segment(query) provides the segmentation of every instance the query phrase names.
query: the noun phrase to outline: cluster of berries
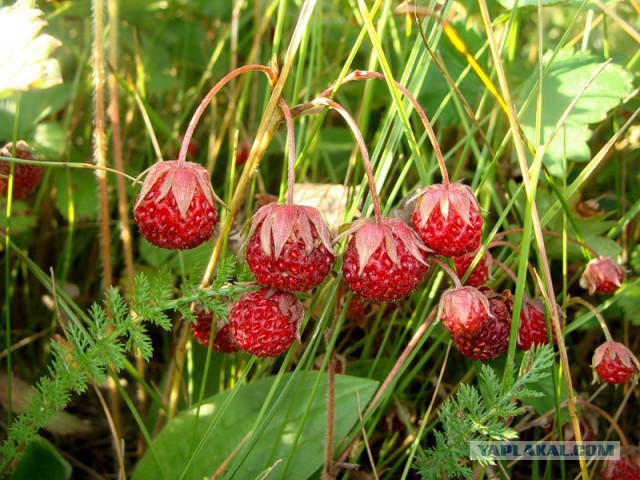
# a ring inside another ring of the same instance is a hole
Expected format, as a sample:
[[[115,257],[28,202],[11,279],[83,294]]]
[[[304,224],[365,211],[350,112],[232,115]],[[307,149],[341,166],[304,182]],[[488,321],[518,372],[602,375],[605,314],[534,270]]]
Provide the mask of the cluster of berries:
[[[312,207],[293,204],[293,189],[295,150],[290,110],[281,102],[289,133],[289,197],[286,205],[272,203],[260,208],[253,218],[246,246],[246,260],[261,288],[243,295],[230,311],[228,324],[217,325],[212,347],[223,352],[239,348],[258,356],[276,356],[287,350],[298,336],[300,322],[304,316],[304,308],[294,293],[307,292],[321,284],[330,271],[335,258],[333,244],[343,238],[349,239],[342,260],[342,270],[345,282],[354,293],[372,302],[395,302],[415,290],[433,263],[441,264],[453,278],[455,286],[442,293],[437,316],[450,332],[458,350],[470,359],[486,361],[504,353],[508,347],[514,298],[509,290],[497,294],[486,286],[493,262],[488,252],[478,259],[472,271],[467,273],[480,248],[483,223],[479,203],[471,188],[461,183],[451,183],[437,141],[432,140],[442,175],[442,183],[425,187],[414,197],[416,204],[411,227],[401,219],[382,217],[368,154],[357,125],[342,106],[322,96],[309,105],[331,107],[342,115],[351,128],[360,147],[370,187],[375,217],[359,219],[334,239],[319,211]],[[142,234],[150,243],[164,248],[191,249],[212,237],[217,218],[216,199],[206,168],[185,160],[185,149],[198,117],[198,112],[190,125],[178,160],[161,162],[150,169],[134,207],[134,217]],[[629,350],[610,339],[595,351],[593,366],[600,378],[611,383],[623,383],[636,376],[640,367]],[[544,302],[539,298],[525,298],[520,311],[517,348],[525,350],[557,339],[547,331]],[[591,293],[612,293],[622,284],[622,270],[611,258],[597,258],[588,263],[579,283]],[[196,338],[207,344],[211,335],[212,319],[202,312],[193,327]],[[413,102],[427,130],[435,138],[426,116],[413,97],[402,86],[401,90]],[[452,258],[457,274],[447,267],[438,257]],[[380,78],[379,74],[361,72],[357,78]],[[467,276],[463,286],[459,277]],[[558,316],[563,314],[557,304]]]

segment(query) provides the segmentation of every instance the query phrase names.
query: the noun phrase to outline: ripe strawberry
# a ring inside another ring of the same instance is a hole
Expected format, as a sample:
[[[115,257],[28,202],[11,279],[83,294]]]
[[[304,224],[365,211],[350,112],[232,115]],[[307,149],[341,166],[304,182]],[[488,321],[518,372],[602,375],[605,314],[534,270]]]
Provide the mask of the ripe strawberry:
[[[420,192],[412,219],[414,227],[426,246],[437,254],[449,257],[462,255],[479,249],[483,224],[483,220],[479,212],[480,208],[478,201],[470,187],[459,183],[445,185],[435,184],[425,188]]]
[[[265,288],[244,294],[232,308],[229,315],[229,326],[231,334],[239,348],[259,357],[277,356],[289,349],[294,339],[298,337],[299,324],[304,315],[304,308],[293,294]]]
[[[458,336],[467,335],[471,335],[479,331],[491,317],[490,304],[486,296],[475,287],[466,286],[451,288],[443,292],[440,299],[437,318],[442,320],[444,327],[453,334]]]
[[[345,280],[352,291],[370,300],[377,302],[392,302],[408,295],[415,289],[427,271],[429,266],[425,259],[426,248],[412,229],[398,218],[384,218],[380,225],[370,219],[362,219],[354,222],[350,228],[336,238],[351,235],[343,261],[342,268]]]
[[[35,189],[40,181],[42,174],[42,168],[37,165],[15,163],[13,175],[14,175],[12,195],[14,199],[20,199],[25,197]],[[10,163],[5,161],[0,161],[0,193],[3,197],[8,195],[8,179],[10,172]],[[27,144],[22,141],[17,141],[15,148],[15,158],[27,160],[35,160]],[[7,143],[0,151],[0,155],[7,157],[13,157],[13,147],[11,143]]]
[[[492,261],[491,254],[487,251],[480,259],[464,283],[464,284],[478,288],[485,284],[489,278]],[[475,257],[477,252],[473,252],[460,256],[455,256],[453,259],[457,274],[462,279],[471,265]]]
[[[211,185],[207,170],[199,164],[188,162],[181,164],[176,160],[159,162],[150,169],[134,205],[134,218],[143,236],[152,244],[161,248],[186,250],[194,248],[206,241],[212,236],[217,222],[216,196]]]
[[[613,341],[609,341],[599,346],[595,351],[592,361],[592,367],[594,370],[594,382],[599,378],[604,382],[617,385],[637,380],[640,369],[640,363],[633,353],[624,345],[618,342]]]
[[[613,258],[607,257],[601,257],[589,261],[580,279],[579,283],[582,288],[588,289],[589,295],[596,293],[605,294],[610,294],[614,292],[620,287],[623,277],[623,269],[617,264]]]
[[[532,345],[540,345],[548,343],[548,338],[544,306],[541,298],[537,298],[532,300],[524,300],[520,314],[520,324],[518,332],[517,348],[523,350],[529,350]],[[553,343],[556,344],[556,338],[555,331],[553,331]],[[556,306],[559,315],[563,314],[557,305]]]
[[[491,315],[485,322],[476,332],[469,335],[460,335],[452,334],[452,337],[458,350],[465,356],[473,360],[478,360],[485,361],[496,358],[503,354],[508,349],[511,320],[511,313],[508,305],[505,299],[511,297],[511,292],[506,291],[499,295],[493,292],[488,292],[487,295]]]
[[[602,480],[636,480],[640,479],[640,448],[634,447],[636,448],[625,448],[621,449],[619,460],[606,461],[602,476]]]
[[[253,218],[246,255],[247,263],[259,283],[276,289],[288,291],[307,291],[320,284],[328,273],[334,260],[334,254],[331,244],[331,234],[319,211],[311,206],[288,206],[272,203],[260,208]]]
[[[194,336],[201,345],[208,347],[212,324],[213,315],[211,312],[207,313],[203,310],[196,313],[196,321],[191,323],[191,328]],[[231,336],[228,323],[216,322],[216,331],[212,345],[213,350],[225,353],[231,353],[237,350],[237,345]]]

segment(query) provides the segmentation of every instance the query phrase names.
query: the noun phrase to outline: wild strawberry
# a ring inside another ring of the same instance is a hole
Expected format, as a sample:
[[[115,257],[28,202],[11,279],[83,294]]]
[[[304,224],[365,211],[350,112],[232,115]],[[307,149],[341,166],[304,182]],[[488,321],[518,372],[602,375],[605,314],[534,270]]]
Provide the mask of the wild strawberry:
[[[511,312],[504,298],[511,295],[510,291],[505,291],[501,296],[491,292],[487,295],[491,314],[482,326],[475,332],[469,335],[460,335],[452,334],[456,347],[463,355],[473,360],[477,360],[486,361],[500,356],[506,351],[509,343],[509,339],[511,320]]]
[[[464,284],[478,288],[486,283],[490,276],[490,272],[492,261],[491,254],[487,251],[480,259],[472,271],[467,278]],[[477,252],[473,252],[460,256],[455,256],[453,259],[457,274],[462,279],[471,265],[475,257]]]
[[[14,166],[13,176],[14,175],[12,195],[14,199],[20,199],[25,197],[35,189],[40,181],[42,174],[42,168],[37,165],[17,163]],[[5,161],[0,161],[0,194],[6,197],[8,194],[8,177],[10,173],[10,163]],[[15,148],[15,158],[27,160],[35,160],[27,144],[22,141],[17,141]],[[0,151],[0,155],[7,157],[13,157],[13,147],[11,143],[7,143]]]
[[[206,241],[212,236],[217,222],[217,212],[214,193],[207,170],[199,164],[188,162],[181,163],[177,160],[159,162],[150,169],[134,205],[134,218],[143,236],[152,244],[161,248],[186,250],[194,248]]]
[[[343,261],[342,268],[345,280],[351,290],[365,298],[378,302],[392,302],[408,295],[415,289],[429,268],[425,258],[426,248],[412,229],[398,218],[383,218],[380,224],[370,219],[362,219],[357,221],[346,231],[336,238],[351,235]]]
[[[437,318],[441,319],[445,328],[455,335],[471,335],[479,331],[489,319],[492,315],[490,309],[490,305],[487,297],[474,287],[466,286],[451,288],[442,293],[439,304]]]
[[[625,448],[621,449],[619,460],[606,461],[602,476],[602,480],[636,480],[640,479],[640,448],[634,447],[636,448]]]
[[[229,326],[231,334],[239,348],[259,357],[277,356],[289,349],[294,339],[298,337],[299,324],[304,315],[304,308],[293,294],[265,288],[244,294],[232,308],[229,315]]]
[[[537,298],[532,300],[524,300],[520,314],[520,323],[518,333],[517,348],[523,350],[529,350],[532,345],[540,345],[549,343],[548,338],[544,306],[541,298]],[[553,344],[557,342],[554,330],[552,333]],[[559,315],[563,314],[557,305],[556,306]]]
[[[426,246],[436,254],[449,257],[462,255],[478,250],[482,232],[483,220],[479,212],[480,208],[478,201],[470,187],[459,183],[445,185],[441,184],[435,184],[425,188],[420,192],[412,219],[414,227]]]
[[[191,328],[194,336],[201,345],[208,347],[212,324],[213,317],[213,313],[202,310],[196,313],[196,321],[191,323]],[[216,331],[212,345],[213,350],[225,353],[231,353],[237,350],[237,345],[231,336],[228,323],[216,322]]]
[[[247,263],[259,283],[276,289],[288,291],[307,291],[320,284],[328,273],[334,260],[334,254],[331,244],[331,234],[319,211],[312,207],[296,205],[288,206],[272,203],[260,208],[253,218],[246,255]]]
[[[613,341],[609,341],[599,346],[595,351],[592,361],[592,367],[594,370],[594,382],[599,378],[604,382],[617,385],[637,380],[638,374],[640,371],[640,363],[633,353],[624,345],[618,342]]]
[[[606,294],[614,293],[620,286],[623,278],[623,269],[617,264],[613,258],[607,257],[601,257],[589,261],[580,279],[580,286],[588,290],[590,296],[595,293]]]

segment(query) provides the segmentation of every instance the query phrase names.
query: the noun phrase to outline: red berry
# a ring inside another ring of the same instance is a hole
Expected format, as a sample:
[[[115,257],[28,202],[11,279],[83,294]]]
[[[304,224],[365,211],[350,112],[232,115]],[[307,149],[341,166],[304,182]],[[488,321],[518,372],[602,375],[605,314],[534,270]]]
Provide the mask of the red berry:
[[[592,361],[592,367],[594,370],[594,382],[598,378],[607,383],[618,385],[629,382],[636,379],[640,370],[640,364],[634,354],[624,345],[618,342],[613,341],[609,341],[599,346],[595,351]]]
[[[636,447],[637,448],[623,448],[620,453],[620,459],[618,460],[606,461],[602,476],[602,480],[640,480],[640,449]]]
[[[448,289],[442,293],[439,304],[438,311],[438,318],[441,319],[445,328],[455,335],[471,335],[479,331],[482,326],[491,318],[490,305],[487,297],[474,287],[466,286]]]
[[[188,162],[181,164],[175,160],[159,162],[150,169],[134,205],[134,218],[143,236],[152,244],[161,248],[187,250],[196,247],[212,237],[217,221],[217,212],[214,193],[207,170],[199,164]]]
[[[478,288],[486,283],[490,276],[490,271],[492,262],[492,258],[488,250],[480,259],[472,271],[467,278],[464,284]],[[453,259],[457,274],[461,278],[464,276],[471,265],[475,257],[477,252],[473,252],[460,256],[455,256]]]
[[[352,227],[338,237],[352,235],[343,258],[342,268],[345,280],[352,291],[370,300],[377,302],[393,302],[405,297],[415,289],[429,268],[425,258],[426,249],[414,231],[399,218],[384,218],[380,225],[370,219],[364,219],[354,222]]]
[[[247,263],[259,283],[276,289],[288,291],[307,291],[320,284],[329,272],[334,259],[330,232],[319,211],[313,207],[303,206],[288,206],[272,203],[260,208],[253,218],[246,255]]]
[[[20,199],[25,197],[35,189],[39,183],[42,175],[42,168],[37,165],[18,163],[14,164],[13,179],[13,186],[12,195],[14,199]],[[8,195],[8,179],[10,172],[11,163],[4,161],[0,161],[0,193],[3,197]],[[27,160],[35,160],[29,149],[28,145],[22,141],[17,141],[15,148],[15,158]],[[13,147],[10,142],[0,150],[0,155],[7,157],[13,157]]]
[[[231,334],[239,348],[259,357],[277,356],[289,349],[298,334],[299,323],[304,315],[304,308],[294,295],[284,292],[263,288],[254,292],[244,294],[233,307],[229,315],[229,326]]]
[[[538,298],[531,300],[524,300],[520,314],[520,324],[518,332],[517,348],[523,350],[529,350],[532,345],[538,345],[549,344],[548,340],[547,327],[545,317],[545,312],[542,300]],[[557,342],[554,330],[552,338],[554,344]],[[559,314],[561,314],[560,307],[556,306]]]
[[[426,246],[437,254],[449,257],[462,255],[478,250],[482,234],[483,220],[479,212],[480,208],[477,200],[471,188],[464,184],[457,183],[447,185],[435,184],[425,188],[420,192],[412,219],[414,227]]]
[[[508,290],[501,295],[494,294],[488,297],[489,305],[491,314],[484,324],[474,333],[467,335],[458,335],[452,334],[452,338],[455,342],[457,349],[465,356],[473,360],[478,360],[485,361],[496,358],[503,354],[507,349],[509,343],[509,339],[511,320],[511,313],[508,305],[503,297],[512,295]]]
[[[199,343],[208,348],[213,316],[212,312],[207,313],[203,310],[196,313],[196,321],[191,323],[191,328],[194,336]],[[228,323],[217,322],[216,327],[216,331],[212,345],[213,350],[225,353],[231,353],[237,350],[237,345],[231,336]]]
[[[623,269],[617,264],[613,258],[607,257],[601,257],[589,261],[580,279],[580,286],[588,290],[590,296],[595,293],[606,294],[610,294],[614,292],[620,287],[623,277]]]

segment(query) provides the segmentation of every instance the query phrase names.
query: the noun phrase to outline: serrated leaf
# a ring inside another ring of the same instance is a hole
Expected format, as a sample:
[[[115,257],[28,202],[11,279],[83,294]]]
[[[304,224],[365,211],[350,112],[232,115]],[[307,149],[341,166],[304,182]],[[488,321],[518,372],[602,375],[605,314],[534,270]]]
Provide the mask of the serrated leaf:
[[[632,90],[631,75],[620,66],[615,64],[609,64],[595,79],[579,99],[560,130],[548,148],[544,162],[553,176],[563,176],[563,160],[565,156],[570,161],[585,162],[591,160],[591,153],[587,142],[591,136],[590,125],[604,120],[608,112],[619,104]],[[562,51],[554,60],[543,79],[542,92],[543,102],[541,120],[541,142],[547,144],[556,125],[565,110],[603,64],[595,57],[585,52]],[[536,101],[531,101],[520,120],[525,133],[530,140],[534,143],[536,130]],[[532,87],[538,76],[537,70],[530,75],[529,83]],[[524,88],[523,91],[527,97],[532,88]],[[551,58],[548,54],[544,60],[545,66]],[[526,98],[520,98],[521,103]]]
[[[638,314],[638,305],[640,305],[640,283],[624,290],[617,300],[618,304],[622,309],[625,320],[629,320],[634,325],[640,326],[640,317]]]
[[[284,460],[273,472],[270,478],[283,478],[301,480],[308,478],[322,465],[325,439],[326,413],[326,374],[315,372],[285,374],[280,384],[279,391],[290,379],[293,383],[263,432],[232,478],[253,479],[280,458]],[[275,377],[269,377],[237,388],[233,400],[214,428],[206,438],[202,452],[194,458],[184,478],[197,478],[210,477],[225,459],[229,456],[253,427],[258,414],[273,383]],[[227,391],[207,399],[200,409],[200,417],[195,432],[195,408],[183,412],[168,424],[154,441],[152,446],[155,456],[149,451],[138,464],[132,479],[162,478],[159,461],[167,478],[179,478],[192,455],[191,442],[184,439],[195,439],[196,446],[231,392]],[[335,391],[335,412],[334,437],[337,443],[343,440],[358,420],[358,394],[361,409],[365,408],[377,388],[378,382],[366,379],[336,374]],[[291,452],[291,463],[286,464]],[[320,386],[314,391],[317,380]]]
[[[42,18],[43,14],[40,10],[28,7],[30,2],[20,0],[11,6],[0,9],[0,99],[9,96],[15,92],[39,88],[47,88],[62,82],[59,63],[56,59],[50,58],[51,54],[60,44],[58,40],[49,35],[39,33],[47,23]]]

